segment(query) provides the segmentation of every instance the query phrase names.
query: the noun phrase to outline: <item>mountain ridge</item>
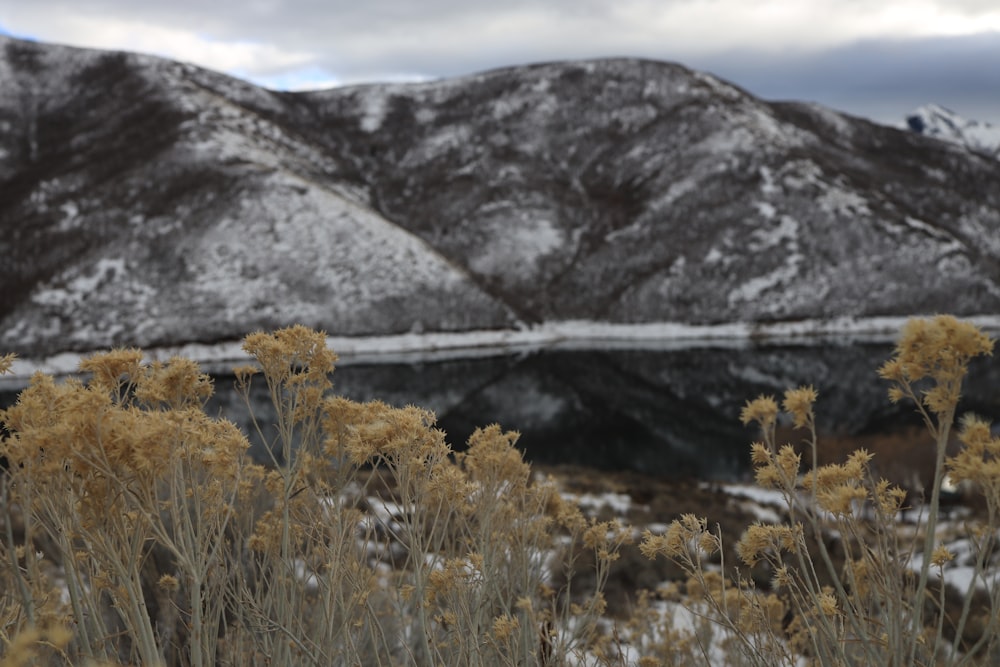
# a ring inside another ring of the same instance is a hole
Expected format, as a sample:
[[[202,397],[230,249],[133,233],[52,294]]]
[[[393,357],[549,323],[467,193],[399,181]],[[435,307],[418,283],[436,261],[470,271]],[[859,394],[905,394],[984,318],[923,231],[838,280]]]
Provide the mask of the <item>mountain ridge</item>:
[[[701,324],[891,315],[943,311],[977,315],[1000,307],[1000,188],[1000,164],[961,148],[801,103],[766,103],[733,85],[676,64],[636,59],[595,60],[500,69],[445,82],[370,85],[303,93],[271,92],[208,70],[147,56],[54,47],[4,38],[0,48],[0,152],[0,347],[33,355],[127,343],[147,346],[234,339],[251,330],[299,322],[342,336],[524,327],[541,322],[585,319],[618,323],[673,321]]]

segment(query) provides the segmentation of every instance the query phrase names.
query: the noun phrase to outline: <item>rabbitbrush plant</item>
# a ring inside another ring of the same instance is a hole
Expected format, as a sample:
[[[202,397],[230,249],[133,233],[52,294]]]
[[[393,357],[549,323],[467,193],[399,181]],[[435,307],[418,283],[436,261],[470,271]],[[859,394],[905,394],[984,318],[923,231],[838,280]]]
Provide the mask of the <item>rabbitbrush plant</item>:
[[[947,316],[907,322],[893,357],[878,372],[890,384],[889,399],[912,403],[935,440],[936,467],[930,494],[914,533],[907,533],[898,519],[907,497],[905,491],[871,475],[872,454],[859,449],[843,463],[819,466],[813,406],[818,394],[809,386],[787,391],[780,407],[804,433],[811,464],[804,472],[800,455],[790,443],[779,446],[774,432],[781,411],[774,397],[761,397],[745,405],[742,420],[760,425],[762,440],[751,447],[758,485],[781,492],[789,520],[776,524],[757,523],[748,528],[736,547],[743,567],[766,567],[772,578],[769,594],[757,590],[749,571],[723,563],[721,573],[712,562],[722,551],[722,536],[710,529],[707,519],[690,515],[673,522],[664,535],[646,534],[640,548],[650,557],[662,555],[678,563],[688,576],[689,607],[715,623],[735,659],[753,665],[799,665],[805,655],[809,664],[902,666],[996,664],[1000,606],[1000,588],[989,559],[996,546],[1000,500],[1000,439],[991,436],[988,424],[972,415],[962,420],[959,453],[947,455],[962,383],[972,358],[992,352],[993,342],[974,326]],[[961,594],[959,612],[948,613],[944,569],[955,556],[940,540],[942,484],[947,474],[954,483],[969,482],[983,497],[987,511],[983,517],[967,520],[964,529],[971,545],[972,575]],[[832,550],[835,543],[842,552],[841,559]]]
[[[993,555],[1000,521],[1000,441],[977,416],[956,417],[960,389],[970,359],[991,352],[993,342],[968,323],[942,317],[907,323],[894,356],[879,372],[890,384],[890,399],[912,403],[935,439],[936,473],[916,525],[900,520],[907,494],[874,475],[872,455],[861,449],[839,464],[820,466],[811,386],[789,390],[781,402],[765,396],[747,403],[741,418],[761,427],[762,438],[751,449],[758,483],[782,495],[787,518],[749,526],[735,547],[739,563],[727,562],[722,535],[700,516],[681,516],[661,534],[646,533],[640,546],[648,557],[666,556],[681,567],[686,580],[668,583],[656,594],[636,591],[632,616],[615,624],[607,618],[603,593],[612,567],[633,532],[616,521],[595,521],[559,493],[554,480],[534,477],[515,446],[517,435],[494,425],[476,431],[463,453],[451,451],[432,414],[419,408],[355,402],[331,393],[335,358],[322,334],[300,327],[250,335],[243,346],[257,363],[236,370],[236,383],[249,408],[251,386],[266,387],[275,417],[251,421],[272,458],[263,465],[247,457],[248,438],[231,423],[205,413],[213,384],[189,359],[145,363],[139,350],[118,350],[82,361],[81,376],[62,382],[37,374],[12,408],[0,413],[5,470],[0,482],[0,666],[76,664],[211,665],[718,665],[995,665],[1000,605]],[[971,576],[955,602],[941,583],[955,555],[943,541],[940,501],[945,475],[982,495],[984,510],[964,522]],[[781,412],[804,436],[804,450],[776,441]],[[955,421],[961,446],[951,451]]]
[[[237,385],[248,401],[252,383],[265,383],[277,418],[253,425],[273,456],[266,466],[247,457],[248,439],[231,422],[205,414],[213,384],[189,359],[144,363],[140,350],[116,350],[81,362],[82,376],[61,382],[36,374],[13,406],[0,414],[5,431],[0,448],[8,466],[0,481],[0,656],[4,664],[283,665],[556,665],[601,654],[604,585],[612,562],[632,534],[616,523],[591,520],[560,496],[552,480],[535,480],[514,444],[518,436],[491,425],[474,433],[464,453],[453,452],[425,409],[354,402],[331,394],[335,358],[322,334],[300,327],[247,336],[244,347],[257,364],[236,370]],[[592,553],[597,585],[573,587],[582,553]],[[8,370],[12,358],[2,358],[0,371]]]

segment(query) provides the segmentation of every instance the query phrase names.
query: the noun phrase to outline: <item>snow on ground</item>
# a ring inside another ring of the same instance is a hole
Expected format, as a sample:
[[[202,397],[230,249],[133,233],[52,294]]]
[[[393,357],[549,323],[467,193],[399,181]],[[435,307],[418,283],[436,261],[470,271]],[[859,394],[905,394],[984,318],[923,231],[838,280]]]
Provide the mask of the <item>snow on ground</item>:
[[[58,304],[67,301],[80,302],[104,282],[109,281],[117,275],[124,274],[126,270],[126,261],[121,258],[101,258],[88,274],[68,277],[66,286],[58,288],[43,288],[31,296],[32,300],[40,304]]]
[[[850,123],[846,119],[844,114],[815,103],[806,103],[811,111],[820,117],[823,121],[836,130],[837,134],[849,140],[854,134],[854,129]]]
[[[867,200],[853,190],[847,189],[831,184],[824,191],[817,199],[820,209],[828,213],[834,213],[841,216],[854,218],[861,217],[870,217],[872,213]]]
[[[787,242],[789,252],[796,252],[798,248],[799,224],[797,220],[787,215],[782,215],[777,225],[772,227],[763,226],[756,229],[750,236],[747,251],[753,253],[757,253],[777,247]],[[769,220],[773,219],[775,211],[773,206],[765,202],[758,202],[757,206],[762,215]]]
[[[502,277],[510,272],[512,266],[529,266],[536,271],[548,255],[571,243],[565,232],[552,222],[555,213],[544,209],[518,211],[513,220],[502,214],[485,221],[480,231],[486,238],[473,252],[467,261],[474,272],[485,275]]]
[[[969,527],[964,516],[953,518],[946,518],[939,523],[935,532],[937,539],[937,546],[945,546],[955,558],[949,562],[945,563],[942,569],[932,565],[930,571],[933,578],[942,575],[945,582],[964,595],[974,584],[976,588],[989,591],[995,590],[1000,583],[1000,571],[996,556],[987,555],[984,564],[983,571],[977,573],[976,560],[980,554],[969,535]],[[913,553],[906,565],[914,572],[919,572],[923,564],[923,553]],[[914,527],[917,533],[921,533],[926,517],[921,516]]]
[[[720,486],[721,490],[734,498],[741,500],[740,509],[753,515],[761,522],[771,524],[777,524],[783,521],[776,508],[787,509],[787,504],[781,492],[774,489],[766,489],[752,484],[727,484]]]
[[[759,300],[763,293],[780,285],[788,284],[798,276],[800,267],[806,258],[799,252],[799,222],[789,215],[782,215],[777,225],[769,227],[763,226],[752,232],[747,252],[759,254],[777,247],[784,246],[782,253],[784,257],[784,262],[769,273],[748,280],[728,294],[727,299],[730,306],[740,303]],[[757,206],[762,215],[770,221],[774,214],[774,208],[765,202],[758,202]]]
[[[993,590],[1000,582],[1000,573],[997,569],[995,561],[987,561],[985,573],[977,574],[976,562],[977,550],[969,538],[964,516],[943,519],[937,527],[938,543],[946,547],[954,556],[953,560],[944,565],[942,572],[945,582],[964,594],[973,584],[980,589]],[[766,489],[750,484],[726,484],[718,488],[738,501],[740,509],[753,515],[762,523],[777,524],[784,520],[777,511],[788,506],[780,490]],[[900,518],[900,529],[906,540],[916,539],[925,524],[925,513]],[[923,553],[915,553],[907,560],[910,571],[919,572],[923,562]],[[932,566],[932,576],[937,577],[939,570]]]
[[[380,88],[367,89],[368,95],[361,95],[362,103],[364,107],[364,113],[361,122],[361,126],[363,130],[369,133],[373,133],[380,128],[388,110],[388,97],[391,91]]]
[[[754,206],[762,217],[769,220],[774,218],[776,211],[775,207],[770,202],[754,202]]]
[[[773,172],[767,166],[760,166],[759,171],[762,182],[760,188],[762,194],[766,196],[781,193],[781,189],[776,183]]]
[[[786,257],[785,262],[769,273],[754,278],[745,282],[738,288],[731,291],[727,296],[727,303],[731,307],[741,303],[759,301],[764,293],[777,287],[786,285],[792,282],[798,275],[803,256],[799,254],[794,254]]]
[[[904,219],[905,224],[912,229],[932,237],[948,242],[951,247],[948,249],[961,249],[961,243],[954,235],[942,229],[934,227],[923,221],[907,215]]]
[[[632,498],[627,494],[608,492],[596,494],[592,493],[584,493],[580,494],[565,492],[561,494],[567,501],[574,503],[589,514],[597,514],[606,507],[620,516],[627,516],[629,510],[632,506]]]

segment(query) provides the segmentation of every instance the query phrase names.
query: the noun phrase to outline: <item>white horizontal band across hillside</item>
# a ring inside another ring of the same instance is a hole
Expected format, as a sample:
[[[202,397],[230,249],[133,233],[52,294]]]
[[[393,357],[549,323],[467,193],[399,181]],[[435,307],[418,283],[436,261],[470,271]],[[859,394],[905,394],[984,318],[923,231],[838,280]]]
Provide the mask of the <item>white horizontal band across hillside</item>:
[[[672,322],[637,324],[617,324],[582,321],[551,322],[516,330],[414,333],[368,337],[328,337],[328,346],[340,355],[339,364],[405,361],[429,361],[452,358],[490,356],[526,349],[592,349],[599,348],[665,350],[704,347],[738,347],[750,345],[806,345],[826,343],[891,343],[909,317],[879,317],[875,318],[844,318],[772,323],[731,323],[711,325],[694,325]],[[215,344],[191,344],[145,350],[150,359],[167,359],[174,356],[190,358],[204,365],[208,371],[225,372],[230,366],[248,362],[248,356],[241,349],[241,340]],[[56,375],[75,373],[81,359],[90,353],[65,353],[44,359],[17,359],[10,374],[0,379],[0,387],[23,385],[31,374],[38,371]],[[963,318],[994,334],[1000,332],[1000,315],[981,315]]]

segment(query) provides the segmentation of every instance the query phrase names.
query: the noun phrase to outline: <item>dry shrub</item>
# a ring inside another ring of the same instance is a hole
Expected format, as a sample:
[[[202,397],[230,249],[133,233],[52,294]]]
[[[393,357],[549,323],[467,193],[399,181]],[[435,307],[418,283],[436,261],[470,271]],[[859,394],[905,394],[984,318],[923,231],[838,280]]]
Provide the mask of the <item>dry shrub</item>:
[[[277,415],[273,423],[252,422],[259,436],[270,444],[271,466],[258,465],[247,456],[248,440],[233,424],[204,413],[212,382],[189,359],[145,363],[139,350],[116,350],[81,362],[82,376],[62,382],[37,374],[12,407],[0,414],[6,432],[0,445],[8,470],[2,477],[4,534],[0,553],[0,633],[6,664],[68,664],[117,662],[152,665],[278,664],[283,665],[560,664],[605,650],[600,621],[605,609],[602,591],[608,569],[632,534],[618,523],[590,520],[560,495],[553,480],[534,480],[515,445],[518,436],[495,425],[476,431],[461,455],[451,450],[431,413],[415,407],[395,408],[379,402],[358,403],[330,394],[336,356],[326,348],[326,336],[300,326],[247,336],[244,346],[257,363],[236,370],[237,384],[248,404],[251,383],[265,382]],[[590,589],[576,586],[580,552],[590,554]],[[0,372],[9,368],[11,357],[3,357]]]
[[[925,460],[927,501],[918,530],[906,531],[898,519],[903,506],[914,501],[866,449],[840,453],[843,443],[819,441],[814,426],[815,389],[805,387],[747,403],[742,418],[761,427],[762,439],[751,448],[758,483],[783,495],[786,520],[751,525],[734,545],[695,511],[686,512],[661,535],[646,534],[640,547],[646,557],[667,556],[680,580],[650,593],[635,592],[632,616],[611,622],[603,591],[633,531],[612,517],[588,518],[550,479],[534,476],[516,448],[517,435],[492,425],[475,432],[464,453],[453,452],[429,411],[352,401],[331,394],[335,358],[322,334],[298,326],[247,337],[245,347],[257,363],[235,371],[247,404],[252,383],[265,382],[277,417],[252,426],[270,447],[271,464],[263,467],[247,457],[247,439],[233,424],[204,414],[212,382],[188,359],[148,364],[137,350],[118,350],[83,361],[83,376],[60,383],[38,374],[13,407],[3,412],[0,560],[0,639],[4,664],[165,664],[397,665],[726,664],[742,665],[989,664],[996,651],[1000,597],[992,572],[1000,506],[1000,442],[981,419],[964,418],[954,447],[955,406],[969,358],[990,352],[993,343],[971,325],[942,317],[908,323],[893,359],[879,371],[891,384],[890,399],[910,401],[923,417],[930,441],[884,439],[877,456]],[[939,582],[956,555],[939,533],[944,474],[981,494],[984,510],[961,528],[972,576],[962,595],[949,597]],[[780,411],[789,414],[801,446],[784,445],[777,424]],[[703,490],[692,490],[685,502],[698,511]]]
[[[1000,500],[1000,440],[991,436],[989,425],[975,418],[964,419],[959,437],[962,446],[952,457],[948,454],[962,381],[971,358],[992,352],[993,342],[974,326],[944,315],[928,320],[912,320],[905,326],[894,356],[878,372],[890,383],[889,400],[911,402],[920,414],[930,436],[929,453],[932,465],[927,503],[918,531],[903,531],[897,519],[908,500],[906,490],[872,473],[873,454],[861,448],[839,459],[821,450],[813,410],[817,392],[810,386],[787,391],[781,402],[766,395],[747,403],[741,416],[745,424],[757,423],[763,437],[751,447],[758,485],[780,492],[790,514],[787,523],[756,523],[747,529],[736,548],[744,568],[766,564],[772,571],[771,589],[790,612],[779,627],[762,611],[772,604],[735,568],[729,588],[720,574],[707,566],[706,557],[721,550],[721,539],[704,520],[691,514],[673,523],[664,535],[646,534],[641,547],[649,557],[663,555],[680,565],[698,586],[691,602],[721,627],[748,664],[798,664],[801,655],[820,665],[878,664],[883,665],[992,664],[996,650],[1000,596],[991,560],[997,535]],[[941,582],[946,567],[955,557],[939,536],[943,482],[947,473],[957,483],[970,483],[982,493],[985,515],[964,525],[973,569],[959,606],[951,603]],[[779,442],[777,424],[781,411],[807,436],[805,448]]]

